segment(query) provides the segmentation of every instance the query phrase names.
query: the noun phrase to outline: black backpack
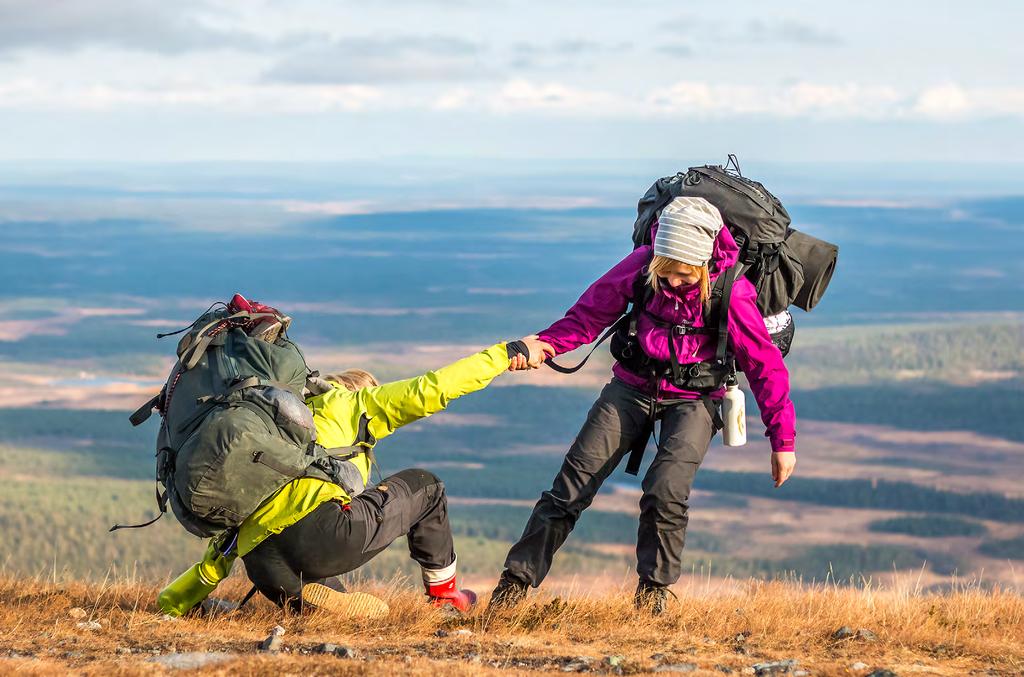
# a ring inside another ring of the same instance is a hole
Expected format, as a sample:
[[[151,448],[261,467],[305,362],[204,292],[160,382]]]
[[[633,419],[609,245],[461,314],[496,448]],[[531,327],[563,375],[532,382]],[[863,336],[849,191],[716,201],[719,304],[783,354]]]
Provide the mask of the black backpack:
[[[742,175],[736,155],[729,155],[726,165],[708,165],[697,167],[657,180],[639,201],[633,236],[634,248],[650,244],[651,226],[662,209],[675,198],[681,196],[704,198],[719,209],[726,224],[740,248],[740,273],[753,283],[758,292],[757,306],[765,318],[784,312],[791,304],[809,312],[822,298],[834,272],[839,247],[790,228],[791,218],[782,203],[760,183]]]
[[[717,207],[740,249],[738,264],[730,270],[721,271],[711,291],[711,298],[705,313],[705,327],[665,326],[676,335],[705,334],[717,336],[717,352],[713,361],[681,365],[676,355],[664,362],[654,360],[644,355],[636,338],[637,321],[653,292],[642,273],[635,283],[630,309],[600,339],[588,355],[575,367],[567,368],[548,361],[549,366],[563,373],[571,373],[580,369],[599,345],[612,336],[611,353],[631,371],[653,377],[666,376],[679,387],[706,394],[717,390],[735,377],[735,365],[727,351],[728,313],[732,284],[741,274],[753,283],[758,292],[757,303],[773,341],[784,357],[791,347],[795,326],[787,309],[792,304],[808,312],[821,300],[834,272],[838,253],[837,246],[809,236],[790,227],[790,216],[781,202],[760,183],[742,175],[735,155],[730,155],[725,166],[711,165],[697,167],[657,180],[639,201],[633,235],[634,249],[651,243],[651,226],[663,208],[677,196],[702,197]],[[669,341],[670,352],[674,352],[674,344]]]

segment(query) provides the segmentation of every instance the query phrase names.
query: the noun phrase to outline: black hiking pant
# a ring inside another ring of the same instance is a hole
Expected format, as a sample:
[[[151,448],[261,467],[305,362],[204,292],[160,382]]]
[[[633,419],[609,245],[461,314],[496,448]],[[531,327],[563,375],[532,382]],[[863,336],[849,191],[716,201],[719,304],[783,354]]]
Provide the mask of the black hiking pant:
[[[657,453],[643,479],[636,553],[638,576],[646,583],[662,586],[674,584],[682,574],[681,559],[688,520],[688,499],[695,475],[708,450],[714,431],[711,413],[702,400],[674,400],[670,402],[652,402],[651,396],[614,379],[605,386],[567,454],[550,490],[543,492],[517,543],[513,545],[505,561],[506,575],[534,587],[539,586],[549,571],[555,552],[565,541],[581,514],[591,503],[603,482],[619,464],[638,438],[649,433],[648,423],[652,405],[662,422]]]
[[[427,569],[441,569],[452,564],[455,558],[444,485],[435,475],[425,470],[407,469],[393,475],[355,497],[347,507],[335,501],[326,502],[293,525],[269,537],[243,558],[248,577],[261,593],[279,605],[299,599],[302,585],[353,571],[373,558],[402,535],[407,535],[411,558]]]

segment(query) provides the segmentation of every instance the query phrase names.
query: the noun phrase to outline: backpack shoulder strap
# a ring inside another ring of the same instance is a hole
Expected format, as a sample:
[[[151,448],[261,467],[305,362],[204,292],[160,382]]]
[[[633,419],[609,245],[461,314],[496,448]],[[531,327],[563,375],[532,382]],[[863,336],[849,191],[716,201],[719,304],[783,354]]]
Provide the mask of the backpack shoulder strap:
[[[716,282],[712,291],[711,305],[709,319],[717,325],[717,335],[716,362],[725,364],[728,354],[728,319],[733,285],[739,272],[738,267],[735,265],[722,272]]]

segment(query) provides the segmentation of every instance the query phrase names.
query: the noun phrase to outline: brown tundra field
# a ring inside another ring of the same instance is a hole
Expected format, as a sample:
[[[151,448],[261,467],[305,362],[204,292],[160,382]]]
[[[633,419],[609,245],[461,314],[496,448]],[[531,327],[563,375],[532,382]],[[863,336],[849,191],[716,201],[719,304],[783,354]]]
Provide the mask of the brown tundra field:
[[[187,673],[232,675],[515,675],[531,673],[744,675],[1024,675],[1024,599],[1018,593],[964,584],[936,594],[925,594],[912,578],[898,579],[882,587],[775,582],[690,580],[675,587],[678,597],[664,616],[654,619],[634,611],[625,585],[600,594],[568,591],[563,597],[543,592],[515,611],[489,617],[481,611],[454,618],[426,606],[421,596],[404,580],[369,587],[389,601],[391,614],[377,621],[348,621],[324,613],[288,614],[257,598],[241,610],[171,620],[161,616],[154,603],[157,587],[129,582],[92,584],[6,577],[0,579],[0,673],[24,675],[117,675]],[[236,599],[244,592],[240,578],[232,578],[221,592]],[[260,648],[277,625],[283,630],[276,651]]]

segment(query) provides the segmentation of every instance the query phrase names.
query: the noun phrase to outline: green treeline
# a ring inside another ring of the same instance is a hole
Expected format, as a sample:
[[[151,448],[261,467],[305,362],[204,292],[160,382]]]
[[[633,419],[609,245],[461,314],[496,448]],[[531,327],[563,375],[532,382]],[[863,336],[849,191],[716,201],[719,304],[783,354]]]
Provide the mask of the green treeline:
[[[935,538],[955,536],[983,536],[989,532],[983,524],[955,517],[939,515],[930,516],[905,516],[882,520],[877,520],[868,524],[869,531],[880,533],[891,533],[904,534],[918,537]]]

